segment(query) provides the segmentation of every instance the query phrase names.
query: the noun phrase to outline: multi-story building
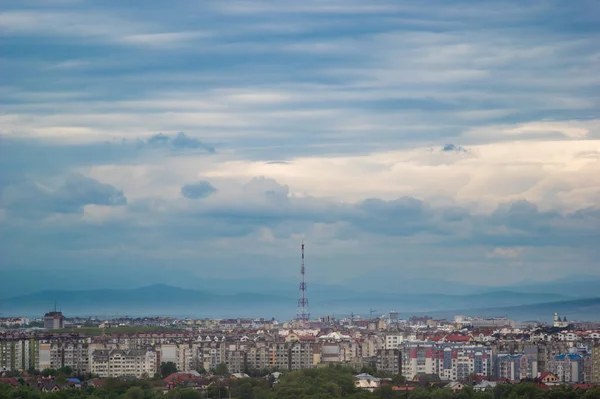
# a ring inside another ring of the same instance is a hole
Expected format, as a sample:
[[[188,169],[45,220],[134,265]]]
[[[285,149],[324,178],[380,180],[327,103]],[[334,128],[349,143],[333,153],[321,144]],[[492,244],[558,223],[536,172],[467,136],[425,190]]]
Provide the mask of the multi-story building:
[[[0,339],[0,369],[16,371],[22,371],[32,369],[39,369],[39,343],[36,339],[24,337],[23,338],[7,339]]]
[[[591,348],[591,354],[590,358],[591,366],[591,375],[590,382],[596,384],[600,384],[600,345],[596,345]]]
[[[67,338],[65,339],[54,339],[49,342],[49,353],[50,361],[49,368],[58,369],[64,367],[71,367],[76,373],[86,373],[90,371],[90,364],[89,359],[91,338]]]
[[[270,367],[282,370],[299,370],[314,367],[314,356],[316,344],[311,342],[288,342],[284,343],[276,343],[270,344],[271,350],[271,356]]]
[[[446,343],[418,342],[403,343],[402,360],[402,373],[407,379],[411,379],[418,374],[436,374],[441,379],[454,381],[465,379],[474,374],[484,376],[491,376],[493,371],[492,358],[492,348],[483,346]]]
[[[225,360],[224,362],[227,366],[230,373],[239,373],[244,371],[247,367],[247,358],[246,360],[247,352],[243,349],[233,347],[226,351],[225,356]]]
[[[44,323],[44,328],[46,329],[53,330],[60,329],[64,328],[64,317],[62,312],[53,311],[45,314],[43,319]]]
[[[404,336],[401,334],[389,334],[385,336],[385,349],[399,349],[404,341]]]
[[[376,358],[376,366],[378,371],[382,371],[394,374],[401,374],[402,370],[402,361],[401,354],[400,350],[396,349],[382,349],[378,350]]]
[[[252,345],[247,350],[246,362],[247,361],[248,368],[257,369],[263,369],[271,367],[271,359],[272,359],[270,347],[266,345],[262,345],[256,346]]]
[[[125,350],[117,349],[107,350],[96,350],[91,353],[91,372],[98,375],[103,378],[110,377],[133,376],[139,378],[147,378],[157,373],[157,353],[152,350],[139,350],[135,349]]]
[[[523,354],[517,354],[513,355],[509,354],[500,354],[496,356],[495,362],[494,373],[497,378],[505,378],[509,380],[518,380],[528,378],[535,378],[538,374],[537,361],[534,357]]]
[[[558,377],[559,382],[564,383],[576,383],[585,382],[585,369],[586,363],[589,363],[591,359],[588,355],[583,355],[576,353],[570,353],[568,354],[562,354],[554,356],[550,363],[550,371]]]

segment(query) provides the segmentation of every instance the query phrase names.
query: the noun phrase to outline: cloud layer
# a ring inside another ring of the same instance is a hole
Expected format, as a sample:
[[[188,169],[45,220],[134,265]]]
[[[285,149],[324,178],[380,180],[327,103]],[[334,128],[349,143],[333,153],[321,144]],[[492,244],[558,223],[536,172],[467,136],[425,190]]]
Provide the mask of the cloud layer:
[[[83,1],[26,1],[6,6],[0,21],[3,38],[0,131],[0,269],[78,268],[82,265],[135,274],[143,263],[149,272],[170,265],[183,272],[212,277],[271,275],[281,279],[295,279],[298,243],[305,238],[313,267],[311,277],[325,282],[366,281],[376,272],[398,282],[409,276],[434,275],[451,280],[487,284],[558,278],[570,273],[596,274],[600,223],[600,52],[600,10],[596,2],[554,4],[513,2],[429,1],[406,5],[391,1],[224,2],[168,4],[153,0],[142,10],[112,0],[93,4]]]

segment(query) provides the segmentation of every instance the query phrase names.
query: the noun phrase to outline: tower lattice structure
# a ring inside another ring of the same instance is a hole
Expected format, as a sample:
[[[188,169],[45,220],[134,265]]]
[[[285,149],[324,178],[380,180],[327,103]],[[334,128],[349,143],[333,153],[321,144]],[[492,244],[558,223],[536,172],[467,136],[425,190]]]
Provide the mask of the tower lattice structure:
[[[299,287],[299,293],[300,293],[297,306],[297,311],[296,320],[310,321],[310,316],[308,306],[307,285],[305,279],[305,266],[304,259],[305,261],[304,248],[304,244],[302,241],[301,250],[302,259],[301,262],[301,281]]]

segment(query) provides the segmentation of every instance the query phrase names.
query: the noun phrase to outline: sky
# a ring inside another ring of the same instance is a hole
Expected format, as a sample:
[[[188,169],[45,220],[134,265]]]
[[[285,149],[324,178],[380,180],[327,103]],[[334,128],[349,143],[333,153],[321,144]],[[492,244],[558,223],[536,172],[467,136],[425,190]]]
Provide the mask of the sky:
[[[383,280],[389,287],[417,277],[495,286],[527,281],[547,281],[575,275],[600,277],[600,3],[593,1],[429,1],[407,2],[377,0],[235,1],[147,1],[143,2],[64,0],[0,1],[0,43],[0,267],[6,286],[22,291],[55,287],[130,286],[158,281],[194,287],[199,280],[222,279],[293,281],[298,278],[301,240],[306,244],[307,281],[376,288]]]

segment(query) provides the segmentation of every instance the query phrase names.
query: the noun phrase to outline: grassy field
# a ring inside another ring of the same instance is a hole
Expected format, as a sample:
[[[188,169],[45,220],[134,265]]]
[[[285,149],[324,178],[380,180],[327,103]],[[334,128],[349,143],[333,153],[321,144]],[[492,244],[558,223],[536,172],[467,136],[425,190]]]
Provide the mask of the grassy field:
[[[156,327],[136,326],[134,327],[122,327],[108,328],[104,329],[104,333],[108,334],[121,333],[119,334],[128,333],[154,333],[177,332],[181,332],[185,330],[167,327]],[[80,328],[68,328],[49,331],[55,333],[60,333],[71,332],[84,334],[94,336],[98,336],[102,334],[103,330],[99,328],[95,327],[84,327]]]

